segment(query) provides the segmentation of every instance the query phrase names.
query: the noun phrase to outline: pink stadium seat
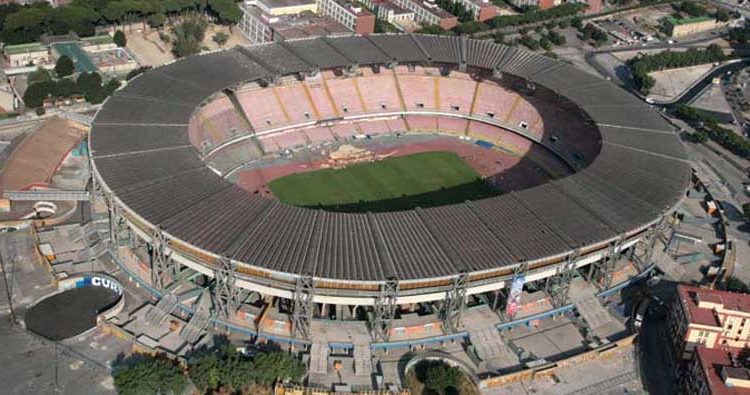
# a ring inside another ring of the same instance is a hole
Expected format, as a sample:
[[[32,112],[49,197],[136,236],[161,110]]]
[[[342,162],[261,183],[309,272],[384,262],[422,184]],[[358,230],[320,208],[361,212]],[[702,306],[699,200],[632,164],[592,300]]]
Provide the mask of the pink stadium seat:
[[[410,115],[405,118],[411,131],[434,132],[438,130],[437,117],[433,116],[414,115]]]
[[[360,114],[364,113],[362,101],[354,79],[350,78],[338,78],[336,79],[327,80],[326,83],[339,113],[343,116],[350,114]]]
[[[388,72],[382,72],[369,76],[356,78],[367,112],[371,113],[400,111],[402,109],[397,90],[393,74]]]
[[[506,122],[514,126],[529,130],[532,134],[541,135],[543,125],[541,116],[535,107],[525,99],[521,98],[513,108],[513,110],[506,119]]]
[[[333,135],[328,127],[316,127],[314,128],[303,129],[301,132],[305,134],[310,140],[313,145],[319,144],[335,140]]]
[[[449,117],[439,117],[437,123],[438,121],[438,129],[444,132],[453,134],[462,135],[464,134],[468,125],[468,121],[465,119]]]
[[[291,131],[286,131],[273,135],[273,139],[274,139],[278,147],[283,150],[288,149],[299,147],[303,147],[307,145],[307,141],[304,135],[294,130],[289,130]]]
[[[228,97],[224,96],[220,96],[199,109],[194,118],[191,122],[191,126],[189,131],[191,142],[197,148],[202,151],[226,141],[233,137],[243,135],[248,133],[249,129],[242,117],[235,109]]]
[[[479,84],[476,102],[474,105],[474,110],[473,115],[488,116],[488,113],[495,114],[493,118],[501,121],[505,120],[513,105],[519,97],[516,93],[509,91],[502,87],[492,82],[483,82]]]
[[[435,96],[435,84],[438,77],[414,74],[402,74],[397,76],[407,110],[423,110],[436,109]]]
[[[295,124],[307,122],[318,119],[314,109],[308,97],[303,84],[294,84],[274,88],[281,103],[285,103],[285,108],[290,121]]]
[[[450,78],[438,77],[439,87],[439,95],[440,101],[439,106],[440,110],[447,112],[469,114],[471,110],[471,107],[477,83],[471,79],[455,78],[452,76],[459,73],[452,73]]]
[[[359,121],[358,125],[363,134],[374,136],[375,135],[383,134],[387,134],[390,132],[388,124],[385,120],[376,120],[374,121]]]
[[[406,124],[402,118],[397,118],[393,119],[385,120],[389,128],[392,133],[401,132],[407,132],[408,130]]]
[[[344,123],[342,124],[336,124],[330,127],[331,131],[338,137],[344,139],[350,138],[356,135],[362,134],[358,127],[356,123]]]
[[[515,133],[503,129],[499,127],[481,122],[471,121],[469,125],[469,135],[475,138],[485,140],[501,146],[519,154],[523,154],[530,150],[533,142]]]
[[[265,136],[257,138],[265,153],[274,153],[280,151],[281,149],[275,140],[273,136]]]
[[[320,81],[306,81],[304,84],[309,91],[314,106],[321,120],[322,119],[330,119],[339,116],[335,107],[328,95],[324,83],[321,79]]]
[[[257,89],[248,91],[241,91],[236,93],[238,99],[245,113],[256,131],[260,131],[276,127],[282,126],[290,122],[285,113],[285,109],[275,97],[271,89]]]

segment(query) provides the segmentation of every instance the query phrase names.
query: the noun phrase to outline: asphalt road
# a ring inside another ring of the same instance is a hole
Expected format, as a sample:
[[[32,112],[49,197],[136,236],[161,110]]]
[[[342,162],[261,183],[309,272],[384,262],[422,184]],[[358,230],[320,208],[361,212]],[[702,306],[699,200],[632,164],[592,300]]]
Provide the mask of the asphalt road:
[[[656,286],[645,289],[646,298],[653,298],[643,322],[641,331],[638,337],[638,355],[642,378],[644,386],[650,394],[670,395],[679,393],[677,382],[677,369],[673,360],[670,349],[667,345],[671,340],[668,331],[666,316],[667,308],[674,292],[675,283],[662,281]],[[663,302],[663,306],[653,300],[654,295]]]

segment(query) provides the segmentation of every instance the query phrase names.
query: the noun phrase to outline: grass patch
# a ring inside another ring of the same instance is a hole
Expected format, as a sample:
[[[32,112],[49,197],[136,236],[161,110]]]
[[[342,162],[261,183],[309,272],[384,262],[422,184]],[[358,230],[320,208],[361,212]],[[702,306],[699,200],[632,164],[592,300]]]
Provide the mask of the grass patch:
[[[290,175],[271,181],[268,186],[274,194],[281,202],[292,205],[315,208],[320,208],[331,211],[364,212],[392,211],[457,203],[467,200],[474,200],[496,195],[496,191],[483,181],[478,173],[455,154],[450,152],[428,152],[399,157],[389,158],[378,162],[356,164],[343,169],[327,169]]]

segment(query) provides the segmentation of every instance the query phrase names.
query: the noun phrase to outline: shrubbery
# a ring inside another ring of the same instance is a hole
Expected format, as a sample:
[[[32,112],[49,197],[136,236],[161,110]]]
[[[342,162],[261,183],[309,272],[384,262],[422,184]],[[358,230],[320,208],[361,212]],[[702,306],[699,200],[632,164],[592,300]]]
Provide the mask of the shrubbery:
[[[84,96],[85,100],[93,104],[97,104],[102,102],[120,86],[120,82],[114,78],[103,85],[101,77],[97,72],[80,74],[75,82],[71,79],[67,78],[63,78],[58,80],[44,79],[38,80],[28,86],[26,91],[23,96],[23,101],[28,108],[34,108],[41,107],[46,99],[54,99],[69,98],[78,95]]]
[[[674,111],[676,116],[695,126],[709,138],[735,154],[740,156],[746,159],[750,159],[750,141],[728,129],[720,127],[716,118],[709,114],[701,110],[685,105],[678,105]]]
[[[188,359],[186,372],[163,356],[156,357],[137,355],[116,363],[113,374],[117,391],[121,394],[164,393],[171,391],[178,394],[185,390],[191,381],[200,393],[257,393],[253,391],[255,385],[269,387],[279,380],[299,381],[304,375],[306,370],[303,363],[286,352],[278,351],[262,351],[251,357],[238,352],[227,343],[213,348],[199,351]]]
[[[242,13],[237,3],[231,0],[188,0],[172,1],[150,0],[77,0],[72,3],[53,8],[46,2],[34,2],[29,5],[8,4],[0,5],[0,34],[5,44],[14,44],[38,41],[41,35],[47,33],[55,35],[66,34],[71,31],[81,36],[90,36],[95,34],[96,26],[137,22],[148,23],[154,26],[162,26],[167,18],[182,14],[208,13],[215,17],[220,23],[227,24],[237,23],[242,18]]]
[[[503,15],[493,18],[490,23],[491,27],[498,28],[528,24],[541,21],[559,18],[563,18],[573,16],[586,9],[588,5],[581,3],[567,3],[545,10],[541,10],[537,8],[529,10],[520,14],[512,15]]]

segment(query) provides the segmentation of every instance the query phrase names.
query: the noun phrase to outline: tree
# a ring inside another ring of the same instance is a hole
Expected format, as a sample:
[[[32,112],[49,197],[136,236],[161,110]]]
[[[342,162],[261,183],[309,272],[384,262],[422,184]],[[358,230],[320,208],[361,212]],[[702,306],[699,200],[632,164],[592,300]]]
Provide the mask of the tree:
[[[127,43],[127,39],[124,32],[121,30],[116,30],[114,34],[113,39],[114,43],[119,47],[125,47]]]
[[[460,384],[463,374],[460,369],[453,367],[441,362],[425,362],[420,364],[416,367],[418,379],[424,384],[426,388],[438,393],[444,395],[449,388],[457,388]]]
[[[750,203],[746,203],[742,205],[742,209],[744,216],[748,219],[750,219]]]
[[[542,37],[539,41],[539,43],[540,47],[546,51],[548,51],[551,49],[552,45],[551,41],[547,38],[546,37]]]
[[[36,108],[42,106],[44,101],[48,96],[49,89],[45,86],[45,82],[38,82],[28,86],[23,96],[23,100],[26,107],[32,108]],[[45,81],[49,82],[55,83],[51,81]]]
[[[155,28],[159,28],[163,27],[166,22],[166,17],[162,14],[153,14],[148,17],[148,23],[150,27]]]
[[[28,86],[36,82],[47,81],[51,80],[52,78],[50,74],[46,69],[39,67],[28,75],[27,80]]]
[[[59,97],[67,98],[80,93],[78,86],[74,81],[70,79],[65,78],[57,81],[56,92],[56,96]]]
[[[57,60],[54,70],[58,77],[65,77],[73,74],[75,70],[75,66],[71,58],[66,55],[61,55]]]
[[[150,356],[137,354],[121,365],[115,368],[113,374],[115,387],[120,395],[131,395],[166,393],[181,394],[188,385],[188,379],[174,362],[163,356]]]
[[[738,278],[729,276],[725,281],[726,287],[728,291],[744,293],[750,293],[750,287]]]
[[[85,95],[90,95],[95,93],[101,89],[102,80],[100,75],[95,72],[89,72],[85,73],[81,73],[78,77],[77,84],[81,92]]]
[[[226,33],[222,32],[218,32],[213,35],[212,39],[215,43],[221,47],[228,41],[229,37]]]
[[[215,350],[208,351],[196,357],[189,362],[188,375],[196,387],[202,392],[215,392],[221,389],[226,389],[238,391],[249,386],[255,382],[255,367],[253,361],[249,358],[239,353],[228,345]]]
[[[206,23],[203,19],[196,17],[182,21],[184,22],[174,28],[174,33],[175,37],[173,43],[173,53],[178,57],[182,57],[201,52],[202,42],[205,37]]]
[[[254,358],[254,367],[255,381],[261,384],[270,385],[274,383],[277,379],[297,381],[305,374],[305,367],[301,362],[289,354],[279,351],[272,351],[265,353],[261,353]]]
[[[217,17],[221,24],[230,25],[230,26],[239,22],[242,17],[242,12],[236,2],[232,0],[208,0],[208,5],[210,9]]]

